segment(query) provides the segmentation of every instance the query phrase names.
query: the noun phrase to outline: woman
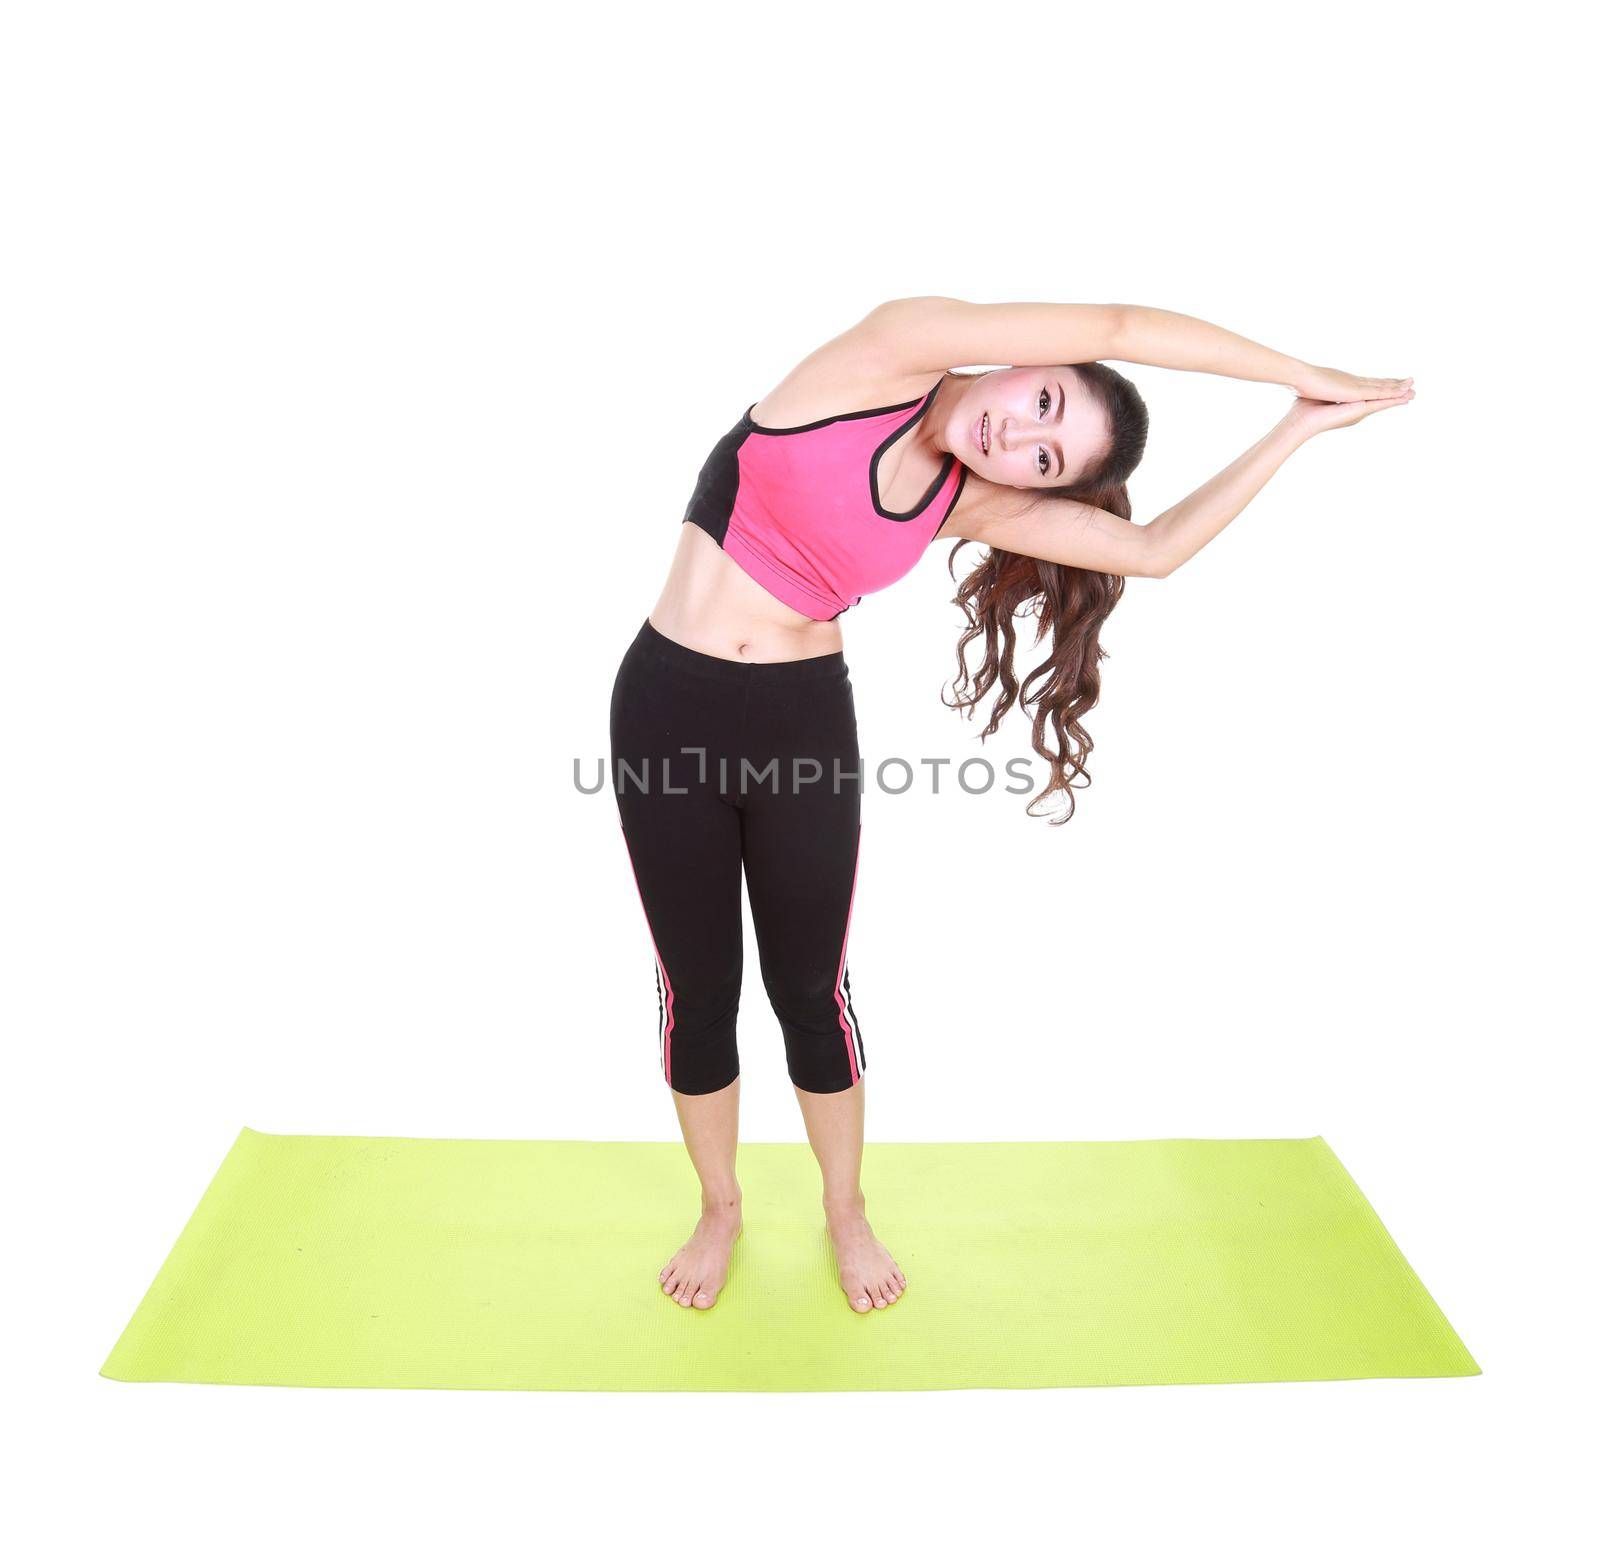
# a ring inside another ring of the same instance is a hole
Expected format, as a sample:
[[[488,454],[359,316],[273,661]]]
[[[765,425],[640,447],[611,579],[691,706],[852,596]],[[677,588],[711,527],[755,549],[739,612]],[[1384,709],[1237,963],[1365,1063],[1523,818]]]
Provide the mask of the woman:
[[[1293,451],[1314,435],[1411,399],[1410,379],[1364,378],[1309,365],[1193,317],[1136,305],[973,303],[932,296],[888,302],[804,359],[717,444],[698,478],[665,588],[620,665],[611,707],[612,773],[621,822],[655,950],[662,1066],[702,1188],[702,1218],[658,1278],[678,1304],[704,1309],[716,1303],[742,1221],[736,1174],[738,1059],[734,1032],[742,967],[741,867],[748,887],[764,984],[784,1035],[787,1064],[822,1177],[824,1215],[847,1302],[861,1313],[893,1304],[907,1280],[868,1223],[861,1187],[864,1047],[850,995],[846,952],[861,826],[856,724],[837,616],[908,570],[936,536],[983,543],[989,553],[958,584],[966,619],[954,705],[969,712],[998,685],[986,736],[1019,695],[1034,720],[1033,740],[1068,815],[1092,743],[1079,722],[1098,697],[1099,630],[1129,576],[1167,576],[1227,526]],[[1136,391],[1105,359],[1285,384],[1297,394],[1285,418],[1210,481],[1147,524],[1132,524],[1125,482],[1143,453],[1148,416]],[[1019,685],[1013,667],[1017,610],[1034,613],[1050,653]],[[1012,360],[984,374],[949,374],[961,363]],[[969,673],[964,649],[981,636],[986,656]]]

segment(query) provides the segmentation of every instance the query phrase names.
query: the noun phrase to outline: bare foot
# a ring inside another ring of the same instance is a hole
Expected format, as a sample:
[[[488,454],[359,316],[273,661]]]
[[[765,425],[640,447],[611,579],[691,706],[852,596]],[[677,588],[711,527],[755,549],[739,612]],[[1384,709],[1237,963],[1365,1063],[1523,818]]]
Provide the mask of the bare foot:
[[[851,1308],[862,1313],[892,1305],[906,1289],[906,1279],[885,1247],[876,1237],[866,1217],[864,1203],[825,1208],[828,1230],[839,1267],[840,1282]]]
[[[732,1246],[742,1231],[741,1205],[735,1201],[731,1206],[705,1210],[691,1237],[673,1256],[658,1276],[664,1291],[682,1306],[702,1309],[713,1306],[726,1280]]]

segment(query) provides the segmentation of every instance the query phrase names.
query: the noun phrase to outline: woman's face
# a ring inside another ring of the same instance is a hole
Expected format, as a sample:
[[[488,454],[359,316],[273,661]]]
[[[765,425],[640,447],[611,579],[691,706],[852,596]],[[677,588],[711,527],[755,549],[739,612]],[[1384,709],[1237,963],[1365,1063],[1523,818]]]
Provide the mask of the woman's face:
[[[953,411],[948,430],[949,446],[972,471],[992,482],[1025,488],[1065,487],[1074,483],[1101,460],[1109,447],[1109,429],[1104,410],[1083,385],[1076,372],[1068,367],[1021,366],[997,369],[974,377]]]

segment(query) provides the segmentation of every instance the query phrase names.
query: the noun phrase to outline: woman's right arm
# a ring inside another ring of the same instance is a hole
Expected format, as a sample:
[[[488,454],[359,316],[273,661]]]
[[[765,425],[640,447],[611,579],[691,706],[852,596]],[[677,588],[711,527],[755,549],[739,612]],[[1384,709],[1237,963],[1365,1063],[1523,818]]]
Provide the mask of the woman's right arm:
[[[1092,506],[1064,498],[997,497],[952,514],[939,534],[978,541],[1002,550],[1086,570],[1126,576],[1165,577],[1186,562],[1223,530],[1248,504],[1295,449],[1326,429],[1348,425],[1385,408],[1401,405],[1414,395],[1410,389],[1391,397],[1344,403],[1315,402],[1300,397],[1277,425],[1215,476],[1169,509],[1144,524],[1135,524]],[[1027,512],[1006,512],[1021,502]]]
[[[1364,377],[1310,364],[1197,317],[1150,306],[1131,304],[1028,302],[975,303],[942,296],[918,296],[883,302],[835,342],[876,357],[878,374],[907,375],[975,364],[1058,365],[1109,360],[1285,385],[1304,398],[1341,402],[1394,394],[1410,383],[1409,379]]]

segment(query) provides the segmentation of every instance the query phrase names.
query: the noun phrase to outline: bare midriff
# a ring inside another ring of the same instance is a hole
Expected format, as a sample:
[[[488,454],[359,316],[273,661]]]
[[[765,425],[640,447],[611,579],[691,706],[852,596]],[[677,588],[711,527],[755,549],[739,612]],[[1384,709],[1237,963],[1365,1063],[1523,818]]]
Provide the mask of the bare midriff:
[[[804,659],[841,651],[844,643],[838,621],[810,619],[772,596],[722,551],[712,536],[695,524],[685,522],[664,589],[649,616],[650,625],[669,639],[698,652],[742,662],[769,663]]]

